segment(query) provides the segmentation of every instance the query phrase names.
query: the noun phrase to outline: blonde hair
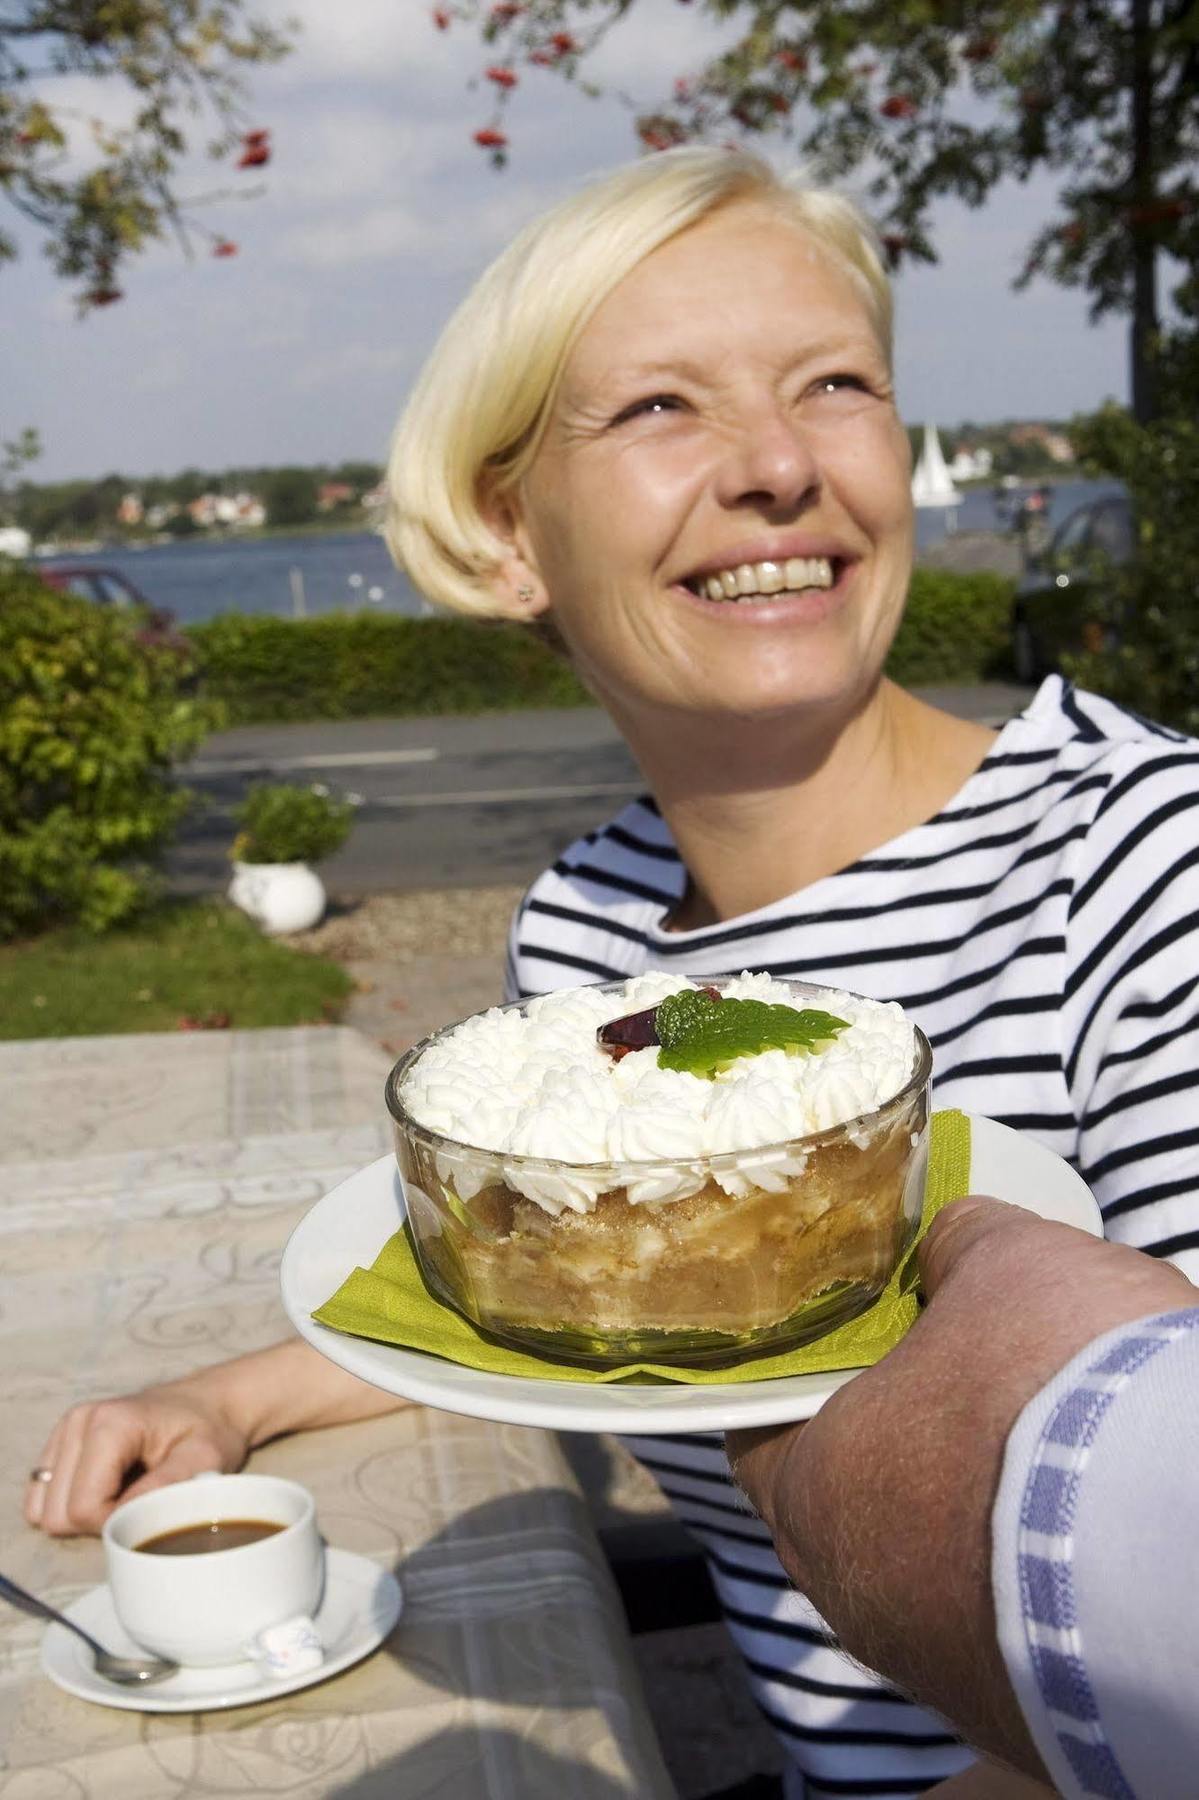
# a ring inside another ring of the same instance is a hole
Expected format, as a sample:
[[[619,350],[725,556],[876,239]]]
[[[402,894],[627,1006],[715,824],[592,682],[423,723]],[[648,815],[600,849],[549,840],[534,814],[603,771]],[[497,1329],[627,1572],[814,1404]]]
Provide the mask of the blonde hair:
[[[527,226],[481,276],[441,333],[397,425],[389,461],[385,537],[397,563],[429,599],[455,611],[487,616],[504,610],[488,583],[505,549],[479,510],[484,478],[499,492],[519,481],[537,453],[568,355],[589,318],[618,283],[654,249],[722,208],[741,202],[764,204],[814,238],[857,281],[889,362],[892,336],[892,298],[873,229],[851,201],[827,189],[804,187],[777,174],[765,161],[742,151],[686,147],[654,155],[601,177]]]

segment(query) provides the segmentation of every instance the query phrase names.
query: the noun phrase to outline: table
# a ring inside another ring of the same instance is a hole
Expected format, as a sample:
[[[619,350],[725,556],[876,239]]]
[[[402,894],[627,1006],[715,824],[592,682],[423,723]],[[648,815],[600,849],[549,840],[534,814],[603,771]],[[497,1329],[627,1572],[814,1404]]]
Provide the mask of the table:
[[[277,1442],[255,1453],[251,1467],[296,1478],[313,1489],[327,1540],[395,1567],[404,1589],[404,1614],[386,1646],[353,1670],[280,1701],[204,1715],[131,1714],[89,1705],[60,1692],[39,1673],[40,1625],[6,1608],[0,1615],[0,1797],[14,1800],[222,1800],[254,1794],[377,1800],[667,1800],[673,1795],[634,1668],[621,1610],[578,1488],[553,1435],[419,1410]],[[388,1147],[380,1099],[387,1058],[357,1032],[318,1029],[168,1035],[0,1045],[0,1362],[4,1372],[4,1466],[0,1478],[0,1569],[60,1607],[103,1577],[95,1540],[48,1541],[18,1517],[23,1479],[49,1424],[72,1401],[120,1391],[275,1341],[287,1328],[277,1296],[277,1259],[290,1228],[321,1192]]]

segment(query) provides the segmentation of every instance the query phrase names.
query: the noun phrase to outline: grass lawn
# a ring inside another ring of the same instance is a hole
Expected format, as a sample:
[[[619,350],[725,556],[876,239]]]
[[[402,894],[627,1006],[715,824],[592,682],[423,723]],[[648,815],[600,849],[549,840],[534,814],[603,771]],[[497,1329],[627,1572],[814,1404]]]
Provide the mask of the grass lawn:
[[[130,926],[99,936],[68,928],[0,948],[0,1039],[15,1039],[173,1030],[186,1020],[238,1027],[290,1026],[335,1018],[352,987],[352,979],[336,964],[265,937],[243,914],[217,901],[164,903]]]

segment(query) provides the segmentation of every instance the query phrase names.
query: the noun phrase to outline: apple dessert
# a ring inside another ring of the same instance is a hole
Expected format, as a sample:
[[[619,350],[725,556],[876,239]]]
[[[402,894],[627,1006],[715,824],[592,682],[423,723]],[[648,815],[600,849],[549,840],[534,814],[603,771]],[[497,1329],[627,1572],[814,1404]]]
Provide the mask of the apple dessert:
[[[749,973],[703,986],[657,972],[624,983],[570,989],[476,1015],[415,1047],[392,1070],[387,1090],[413,1243],[426,1282],[435,1295],[502,1340],[601,1367],[643,1357],[663,1362],[716,1363],[808,1341],[873,1303],[912,1240],[923,1198],[931,1058],[927,1043],[900,1008],[828,988]]]

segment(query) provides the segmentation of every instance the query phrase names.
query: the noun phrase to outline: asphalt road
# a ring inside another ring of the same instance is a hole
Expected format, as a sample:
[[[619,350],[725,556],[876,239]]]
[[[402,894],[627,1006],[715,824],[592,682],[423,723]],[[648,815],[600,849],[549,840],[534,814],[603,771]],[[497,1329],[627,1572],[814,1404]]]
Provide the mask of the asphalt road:
[[[172,891],[194,894],[222,890],[230,879],[227,852],[235,830],[232,811],[254,781],[318,782],[361,797],[354,830],[344,850],[321,867],[329,892],[347,899],[381,891],[481,886],[530,880],[572,840],[612,815],[644,786],[626,747],[603,712],[578,709],[458,718],[359,721],[241,728],[212,737],[182,775],[202,804],[186,825],[166,868]],[[1026,703],[1027,689],[994,685],[923,690],[928,698],[961,715],[999,724]]]

